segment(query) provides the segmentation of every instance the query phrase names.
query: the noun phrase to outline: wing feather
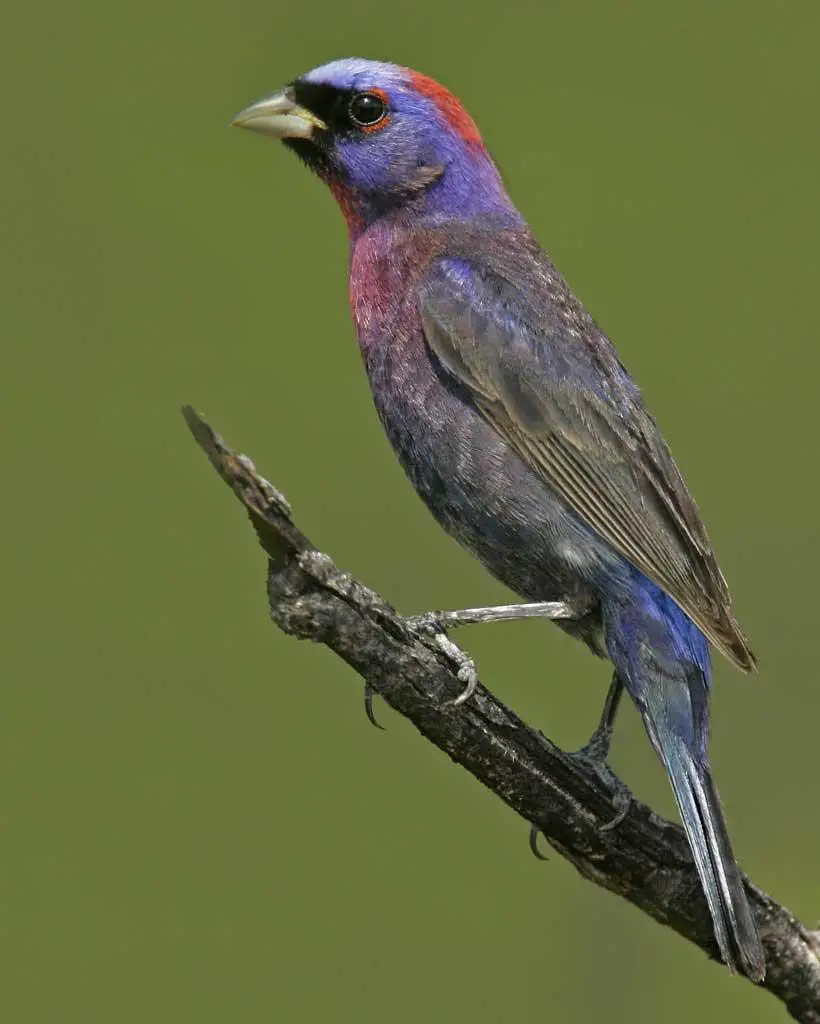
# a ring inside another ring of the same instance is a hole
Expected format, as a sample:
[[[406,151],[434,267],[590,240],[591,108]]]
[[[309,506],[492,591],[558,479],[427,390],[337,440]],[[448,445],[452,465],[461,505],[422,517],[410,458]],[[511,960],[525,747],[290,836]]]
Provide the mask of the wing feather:
[[[426,341],[445,368],[465,385],[478,409],[528,465],[613,547],[674,598],[713,643],[743,670],[753,670],[756,661],[733,613],[729,593],[696,506],[655,423],[644,407],[641,396],[613,349],[541,250],[524,244],[509,259],[502,248],[492,246],[478,256],[474,248],[438,258],[422,287],[419,304]]]

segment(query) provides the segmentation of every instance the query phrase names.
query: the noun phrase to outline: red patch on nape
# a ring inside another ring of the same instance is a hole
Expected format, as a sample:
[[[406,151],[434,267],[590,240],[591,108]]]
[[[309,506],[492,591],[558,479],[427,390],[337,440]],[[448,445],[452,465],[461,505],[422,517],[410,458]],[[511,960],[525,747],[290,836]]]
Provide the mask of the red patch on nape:
[[[483,145],[483,141],[475,123],[457,98],[448,90],[433,79],[419,72],[412,71],[410,77],[411,84],[419,93],[432,100],[446,121],[461,137],[466,142],[473,145]]]

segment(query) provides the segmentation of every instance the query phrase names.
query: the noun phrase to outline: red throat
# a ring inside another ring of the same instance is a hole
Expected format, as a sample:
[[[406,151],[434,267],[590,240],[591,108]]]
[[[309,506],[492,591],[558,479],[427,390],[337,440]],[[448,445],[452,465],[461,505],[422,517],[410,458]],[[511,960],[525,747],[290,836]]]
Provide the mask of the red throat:
[[[467,143],[473,145],[483,145],[483,141],[475,123],[457,98],[448,90],[433,79],[416,71],[410,71],[410,81],[415,90],[433,101],[445,120],[459,135]]]
[[[350,234],[355,235],[363,228],[364,224],[361,213],[354,202],[351,190],[343,183],[337,180],[330,180],[328,184],[331,192],[338,204],[343,214]]]

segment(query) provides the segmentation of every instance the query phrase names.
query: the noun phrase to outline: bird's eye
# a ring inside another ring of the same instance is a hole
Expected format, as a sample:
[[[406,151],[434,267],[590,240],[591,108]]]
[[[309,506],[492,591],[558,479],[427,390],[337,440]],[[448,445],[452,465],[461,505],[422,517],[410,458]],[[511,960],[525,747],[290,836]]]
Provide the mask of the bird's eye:
[[[351,99],[348,109],[352,121],[358,126],[366,130],[372,130],[381,126],[386,119],[387,113],[387,104],[385,98],[374,92],[365,92],[357,94]]]

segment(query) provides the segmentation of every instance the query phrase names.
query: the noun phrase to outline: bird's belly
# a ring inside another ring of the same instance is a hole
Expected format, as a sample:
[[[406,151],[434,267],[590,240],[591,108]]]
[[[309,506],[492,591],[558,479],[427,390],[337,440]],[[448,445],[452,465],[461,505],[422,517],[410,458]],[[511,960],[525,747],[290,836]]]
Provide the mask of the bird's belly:
[[[471,552],[505,585],[528,600],[581,600],[595,604],[601,579],[618,555],[593,533],[525,463],[469,402],[432,366],[424,353],[421,361],[367,360],[375,402],[381,421],[404,469],[422,499],[443,528]]]

